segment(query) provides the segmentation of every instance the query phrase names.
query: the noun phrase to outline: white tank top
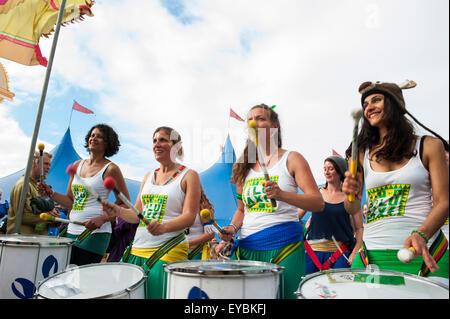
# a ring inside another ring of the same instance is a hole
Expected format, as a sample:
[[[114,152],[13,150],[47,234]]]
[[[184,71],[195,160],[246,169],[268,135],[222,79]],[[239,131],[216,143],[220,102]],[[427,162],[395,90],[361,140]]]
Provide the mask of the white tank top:
[[[420,227],[428,216],[432,208],[432,200],[431,183],[429,173],[421,161],[419,154],[420,137],[418,137],[416,144],[417,155],[413,157],[402,168],[388,172],[377,172],[372,170],[369,160],[369,151],[365,150],[364,161],[364,172],[368,203],[367,222],[364,228],[363,237],[365,243],[368,249],[399,249],[403,248],[404,242],[411,232],[411,231]],[[429,240],[429,246],[437,235],[437,233]]]
[[[103,174],[111,162],[107,163],[102,169],[93,176],[84,178],[80,177],[81,168],[85,161],[83,159],[79,164],[77,170],[77,174],[74,176],[71,187],[74,199],[72,209],[69,216],[71,221],[85,222],[91,219],[103,215],[103,210],[101,205],[97,200],[88,190],[87,185],[88,185],[103,199],[108,199],[110,191],[104,187],[103,178]],[[68,227],[68,234],[78,235],[82,233],[86,228],[83,226],[70,223]],[[93,233],[111,233],[111,222],[105,222],[101,227],[93,231]]]
[[[161,223],[174,219],[182,214],[183,207],[185,198],[185,194],[181,187],[181,182],[186,173],[189,169],[185,168],[176,178],[166,185],[154,185],[153,175],[148,178],[143,187],[141,195],[141,200],[143,208],[143,214],[146,219],[151,220],[155,220]],[[136,232],[133,244],[133,248],[154,248],[160,246],[172,238],[185,231],[183,230],[166,233],[156,236],[150,234],[146,228],[144,223],[140,222]]]
[[[262,185],[265,181],[264,172],[257,172],[252,169],[250,169],[243,186],[242,199],[244,203],[244,218],[239,237],[241,239],[269,227],[286,222],[298,222],[297,207],[281,201],[277,201],[277,207],[273,208],[265,193],[265,189]],[[286,151],[278,162],[272,168],[268,169],[270,179],[277,182],[281,190],[294,193],[298,193],[298,188],[294,178],[290,174],[287,168],[287,161],[290,151]]]
[[[199,214],[197,214],[195,220],[193,224],[189,229],[189,234],[187,235],[187,239],[190,240],[191,240],[204,234],[204,227],[202,223],[201,224],[201,219]]]

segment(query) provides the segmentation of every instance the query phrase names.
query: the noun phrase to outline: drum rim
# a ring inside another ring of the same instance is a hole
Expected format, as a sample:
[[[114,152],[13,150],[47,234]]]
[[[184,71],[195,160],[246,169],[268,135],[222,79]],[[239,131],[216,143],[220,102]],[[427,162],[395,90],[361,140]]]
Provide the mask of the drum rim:
[[[217,276],[222,276],[226,274],[228,276],[255,276],[272,273],[280,274],[283,273],[285,267],[276,264],[258,261],[244,260],[183,260],[164,264],[164,271],[170,274],[175,274],[187,276],[193,276],[199,274],[210,277]],[[192,265],[193,262],[204,264],[212,263],[219,264],[225,264],[229,263],[234,264],[246,264],[258,266],[266,266],[268,269],[262,269],[255,271],[251,271],[239,269],[227,270],[219,269],[215,270],[211,269],[204,270],[200,270],[193,268],[180,268],[182,267],[173,268],[182,264]]]
[[[0,234],[0,246],[11,246],[16,247],[33,246],[48,247],[69,246],[74,244],[75,240],[65,237],[59,237],[40,235],[16,234]],[[62,242],[45,242],[31,241],[30,238],[44,238],[56,240],[60,240]],[[22,240],[18,238],[24,239]],[[28,237],[28,241],[26,240]]]
[[[107,299],[112,297],[116,297],[124,294],[130,292],[134,291],[143,285],[147,279],[147,276],[142,268],[142,267],[133,264],[118,262],[106,262],[104,263],[94,263],[80,266],[72,267],[68,269],[58,272],[48,277],[41,281],[39,281],[34,296],[35,298],[39,297],[43,299],[57,299],[55,298],[51,298],[44,296],[39,293],[39,289],[44,283],[57,276],[62,274],[62,273],[74,271],[78,269],[85,268],[89,268],[97,265],[114,266],[121,265],[119,266],[124,266],[137,269],[142,273],[143,277],[139,281],[132,285],[119,291],[104,295],[94,297],[88,299]]]
[[[320,271],[312,273],[307,275],[302,279],[300,284],[298,288],[294,293],[296,296],[304,298],[304,297],[301,291],[302,286],[308,281],[313,278],[330,273],[354,272],[360,272],[367,273],[369,269],[365,268],[339,268],[337,269],[328,269],[324,271]],[[402,272],[387,270],[377,269],[384,274],[390,274],[400,276],[408,277],[414,279],[419,279],[421,280],[449,291],[449,288],[439,282],[433,281],[425,277],[420,277],[420,276]]]

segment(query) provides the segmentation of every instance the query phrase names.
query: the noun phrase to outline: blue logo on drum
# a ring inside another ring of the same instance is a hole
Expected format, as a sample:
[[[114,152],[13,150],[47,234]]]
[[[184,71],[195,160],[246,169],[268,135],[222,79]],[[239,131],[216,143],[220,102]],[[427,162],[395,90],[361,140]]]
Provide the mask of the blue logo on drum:
[[[36,287],[34,283],[28,279],[24,278],[16,278],[14,282],[10,285],[13,292],[18,298],[23,299],[28,299],[32,298],[36,290]],[[58,271],[58,261],[53,255],[49,255],[44,261],[42,265],[42,274],[45,279]]]
[[[188,299],[209,299],[209,296],[202,290],[198,287],[194,286],[195,287],[192,287],[188,294]]]

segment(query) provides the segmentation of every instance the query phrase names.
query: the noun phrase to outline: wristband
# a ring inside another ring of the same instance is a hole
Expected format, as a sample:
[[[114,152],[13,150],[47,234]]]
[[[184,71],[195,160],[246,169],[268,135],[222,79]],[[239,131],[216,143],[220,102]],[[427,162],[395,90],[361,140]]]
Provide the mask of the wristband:
[[[411,236],[413,233],[417,233],[425,240],[426,244],[427,244],[429,240],[427,236],[422,232],[418,230],[414,230],[411,232]]]
[[[232,224],[229,225],[231,226],[235,229],[235,233],[239,232],[238,231],[238,229],[236,225]]]
[[[116,216],[118,218],[119,218],[122,210],[122,209],[121,205],[118,213]]]
[[[236,196],[236,197],[238,200],[242,200],[242,195],[237,193]]]

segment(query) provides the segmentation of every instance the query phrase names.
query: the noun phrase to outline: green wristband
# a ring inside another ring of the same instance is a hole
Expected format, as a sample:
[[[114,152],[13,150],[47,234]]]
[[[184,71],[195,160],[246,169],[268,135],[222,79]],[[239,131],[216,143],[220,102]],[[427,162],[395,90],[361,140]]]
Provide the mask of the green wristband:
[[[418,233],[425,241],[427,244],[429,240],[427,236],[422,232],[418,230],[414,230],[411,232],[411,236],[414,233]]]
[[[236,197],[238,200],[242,200],[242,195],[237,193],[236,196]]]

